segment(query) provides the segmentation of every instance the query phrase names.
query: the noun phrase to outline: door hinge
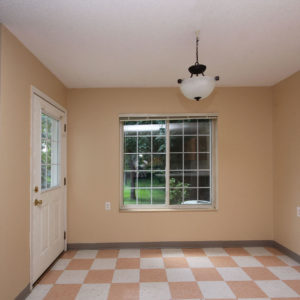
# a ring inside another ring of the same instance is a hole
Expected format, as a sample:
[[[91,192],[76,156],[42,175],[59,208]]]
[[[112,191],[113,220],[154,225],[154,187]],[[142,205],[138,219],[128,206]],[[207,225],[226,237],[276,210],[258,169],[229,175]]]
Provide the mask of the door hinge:
[[[64,185],[68,184],[67,183],[66,177],[64,177]]]
[[[67,124],[64,124],[64,132],[68,131],[67,130]]]
[[[66,231],[64,231],[64,240],[66,240]]]

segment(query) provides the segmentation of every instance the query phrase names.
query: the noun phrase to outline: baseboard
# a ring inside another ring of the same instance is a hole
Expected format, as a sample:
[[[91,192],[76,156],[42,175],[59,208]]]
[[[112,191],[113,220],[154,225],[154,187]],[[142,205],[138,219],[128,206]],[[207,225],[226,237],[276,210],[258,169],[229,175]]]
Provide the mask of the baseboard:
[[[68,250],[91,250],[108,249],[117,248],[121,249],[128,248],[197,248],[220,247],[272,247],[276,248],[289,257],[300,263],[300,255],[294,252],[282,245],[275,241],[271,240],[243,240],[239,241],[176,241],[154,242],[127,242],[105,243],[70,243],[66,246]]]
[[[294,252],[282,245],[275,241],[272,243],[274,243],[273,247],[278,249],[279,251],[288,256],[299,263],[300,263],[300,255]]]
[[[28,295],[29,295],[31,291],[30,290],[30,284],[28,284],[19,294],[16,298],[15,296],[15,300],[25,300]]]
[[[156,242],[130,242],[108,243],[71,243],[67,245],[68,250],[81,250],[85,249],[90,250],[117,248],[123,249],[126,248],[175,248],[173,247],[182,248],[197,248],[220,247],[270,247],[274,246],[274,241],[270,240],[243,240],[241,241],[178,241]]]

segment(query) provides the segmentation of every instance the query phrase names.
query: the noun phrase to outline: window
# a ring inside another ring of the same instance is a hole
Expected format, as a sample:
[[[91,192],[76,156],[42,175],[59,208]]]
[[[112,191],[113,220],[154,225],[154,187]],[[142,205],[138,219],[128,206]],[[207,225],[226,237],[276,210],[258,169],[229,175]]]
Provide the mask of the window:
[[[164,117],[152,119],[135,116],[136,117],[120,117],[121,130],[122,166],[122,181],[121,188],[122,192],[121,209],[171,209],[179,208],[183,209],[200,208],[215,208],[215,127],[216,117]]]
[[[43,113],[41,115],[41,189],[46,190],[55,187],[59,185],[59,170],[60,166],[59,159],[59,121]]]

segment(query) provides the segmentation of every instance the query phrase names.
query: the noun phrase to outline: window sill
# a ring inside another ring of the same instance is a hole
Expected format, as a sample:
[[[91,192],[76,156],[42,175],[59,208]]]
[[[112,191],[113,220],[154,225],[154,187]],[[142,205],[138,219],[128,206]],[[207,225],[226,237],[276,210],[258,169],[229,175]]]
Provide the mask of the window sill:
[[[120,207],[119,212],[123,213],[138,212],[197,212],[201,211],[210,212],[216,212],[218,209],[212,206],[208,207],[200,207],[180,208],[138,208],[134,208]]]

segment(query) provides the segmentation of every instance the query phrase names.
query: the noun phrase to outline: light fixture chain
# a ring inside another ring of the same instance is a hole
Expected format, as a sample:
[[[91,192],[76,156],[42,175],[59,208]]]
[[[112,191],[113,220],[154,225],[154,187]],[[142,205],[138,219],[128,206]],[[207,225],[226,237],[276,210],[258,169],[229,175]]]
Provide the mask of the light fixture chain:
[[[198,59],[198,49],[199,39],[200,38],[196,37],[196,64],[199,64]]]

